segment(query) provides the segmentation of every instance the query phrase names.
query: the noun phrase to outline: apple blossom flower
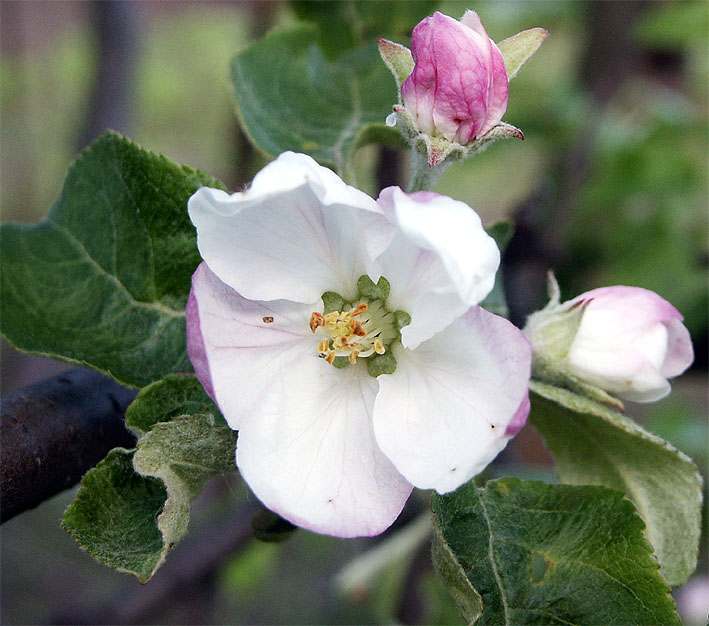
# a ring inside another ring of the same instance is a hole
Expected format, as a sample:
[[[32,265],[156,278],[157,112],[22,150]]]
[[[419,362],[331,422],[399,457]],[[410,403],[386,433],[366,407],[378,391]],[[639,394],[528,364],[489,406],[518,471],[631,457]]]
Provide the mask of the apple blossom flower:
[[[412,31],[411,50],[415,64],[412,72],[401,86],[401,95],[405,109],[415,120],[420,131],[432,136],[439,135],[463,145],[484,135],[500,122],[507,107],[508,95],[508,78],[502,54],[485,30],[476,12],[468,10],[459,21],[437,12],[421,21]]]
[[[558,288],[552,283],[552,300],[546,308],[530,316],[524,331],[532,345],[536,368],[553,374],[562,374],[580,382],[611,393],[621,398],[641,402],[652,402],[665,396],[671,391],[668,379],[682,374],[694,360],[690,336],[682,321],[682,315],[668,302],[652,291],[636,287],[616,286],[594,289],[563,303],[559,303]]]
[[[409,195],[394,187],[383,190],[377,202],[304,154],[284,153],[258,173],[248,190],[230,195],[217,189],[201,188],[189,199],[189,214],[197,229],[198,247],[204,261],[194,274],[187,309],[188,352],[199,379],[238,436],[236,462],[242,476],[263,504],[296,525],[321,533],[344,537],[375,535],[386,529],[396,518],[414,486],[448,492],[482,471],[524,424],[529,410],[528,387],[532,354],[524,334],[507,321],[476,306],[492,289],[500,253],[475,213],[463,203],[425,191]]]

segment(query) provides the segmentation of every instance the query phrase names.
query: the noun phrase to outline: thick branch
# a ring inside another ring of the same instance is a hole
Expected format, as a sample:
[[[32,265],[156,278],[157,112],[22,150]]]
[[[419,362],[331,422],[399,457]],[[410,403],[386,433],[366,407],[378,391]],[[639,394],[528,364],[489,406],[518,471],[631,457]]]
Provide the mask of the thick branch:
[[[126,430],[123,419],[125,410],[136,395],[136,391],[123,387],[110,378],[93,371],[78,368],[17,391],[3,399],[0,415],[0,442],[2,457],[0,476],[1,523],[72,486],[113,448],[119,446],[131,448],[135,443],[134,437]]]

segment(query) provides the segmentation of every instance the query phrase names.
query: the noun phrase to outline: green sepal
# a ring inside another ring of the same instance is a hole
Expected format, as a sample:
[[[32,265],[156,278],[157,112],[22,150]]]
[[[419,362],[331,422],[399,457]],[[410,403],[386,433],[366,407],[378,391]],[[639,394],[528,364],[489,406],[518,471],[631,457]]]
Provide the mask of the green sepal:
[[[340,294],[330,291],[323,293],[322,298],[324,309],[324,315],[333,312],[340,312],[344,310],[346,302]]]
[[[402,310],[397,310],[393,312],[395,328],[400,331],[411,323],[411,316],[406,312]]]
[[[520,32],[496,44],[501,51],[505,64],[509,81],[516,76],[519,70],[531,57],[539,48],[549,34],[545,29],[537,27]]]
[[[387,350],[384,354],[373,354],[366,359],[367,363],[367,371],[369,375],[375,378],[383,374],[393,374],[397,366],[396,360],[391,350]]]
[[[369,276],[363,275],[357,280],[358,298],[362,299],[366,299],[370,301],[378,300],[385,302],[389,295],[390,291],[390,284],[384,276],[380,277],[376,285]]]
[[[411,51],[404,46],[385,39],[378,38],[377,40],[379,51],[383,61],[394,76],[398,89],[400,90],[402,83],[407,79],[414,69],[414,62]],[[401,97],[399,101],[401,104]]]

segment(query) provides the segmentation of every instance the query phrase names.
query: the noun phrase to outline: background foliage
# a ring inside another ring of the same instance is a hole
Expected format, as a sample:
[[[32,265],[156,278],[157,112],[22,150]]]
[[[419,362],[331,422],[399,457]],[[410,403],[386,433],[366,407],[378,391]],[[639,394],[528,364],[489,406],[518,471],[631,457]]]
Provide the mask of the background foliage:
[[[698,368],[677,384],[671,397],[647,410],[644,423],[707,468],[706,395],[701,368],[706,368],[707,6],[701,2],[648,4],[620,37],[606,41],[593,32],[599,20],[622,20],[622,9],[615,5],[599,18],[597,4],[565,2],[485,3],[475,4],[491,36],[497,41],[524,28],[543,25],[552,35],[512,84],[507,120],[525,130],[525,143],[503,142],[472,160],[450,169],[437,190],[468,202],[488,224],[502,217],[517,216],[517,258],[511,258],[506,276],[513,309],[520,316],[543,302],[543,290],[530,269],[556,266],[566,297],[602,284],[632,284],[654,289],[681,309],[697,346]],[[2,623],[105,621],[110,612],[118,621],[201,622],[385,622],[393,616],[404,622],[449,623],[460,618],[431,571],[428,555],[412,554],[398,576],[371,577],[343,596],[332,584],[332,576],[372,541],[343,542],[300,532],[283,545],[233,541],[238,547],[217,572],[200,576],[193,561],[195,596],[185,602],[147,601],[149,591],[93,563],[59,531],[57,521],[73,494],[64,494],[44,507],[15,519],[3,528]],[[126,49],[125,76],[115,86],[129,104],[122,117],[107,122],[151,150],[214,175],[232,189],[242,186],[264,162],[238,130],[229,83],[231,58],[274,23],[289,24],[298,18],[329,23],[327,13],[347,5],[249,2],[232,4],[130,3],[137,44]],[[102,80],[100,58],[103,32],[91,19],[92,4],[2,3],[1,111],[2,189],[0,200],[3,220],[37,221],[54,201],[70,160],[95,134],[97,111],[87,107]],[[253,506],[237,479],[217,479],[196,503],[190,532],[203,542],[219,540],[222,526]],[[532,428],[527,428],[491,471],[552,480],[552,469]],[[338,42],[383,35],[407,44],[407,30],[422,16],[393,11],[380,31],[371,25],[377,3],[357,3],[372,11],[353,21],[343,14]],[[386,167],[392,156],[367,147],[358,153],[356,180],[371,193],[404,171]],[[627,70],[611,76],[612,86],[589,71],[606,54]],[[13,375],[9,350],[3,349],[3,390],[26,381]],[[327,30],[320,36],[329,62],[342,56]],[[421,606],[412,608],[412,599],[397,592],[412,587],[421,592]],[[457,17],[465,4],[444,2],[438,8]]]

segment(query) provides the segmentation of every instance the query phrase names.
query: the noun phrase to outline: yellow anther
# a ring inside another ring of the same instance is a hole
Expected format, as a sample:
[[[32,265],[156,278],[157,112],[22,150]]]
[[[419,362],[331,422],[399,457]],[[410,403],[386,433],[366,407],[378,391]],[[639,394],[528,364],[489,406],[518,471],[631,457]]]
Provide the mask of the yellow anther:
[[[354,350],[348,355],[348,359],[350,363],[354,365],[356,362],[357,358],[360,354],[358,350]]]
[[[319,354],[323,355],[328,354],[326,353],[330,351],[330,343],[329,339],[324,339],[320,341],[318,345],[317,350]]]
[[[327,328],[331,330],[335,328],[339,318],[340,312],[335,311],[324,315],[324,321]]]
[[[330,350],[332,351],[328,351],[325,357],[326,362],[331,365],[332,365],[335,359],[336,355],[335,351]]]
[[[325,322],[323,315],[318,312],[313,312],[311,316],[309,326],[312,332],[314,333],[318,327],[324,326]]]
[[[381,355],[385,353],[385,348],[381,341],[379,339],[375,339],[373,343],[373,348],[376,353]]]

